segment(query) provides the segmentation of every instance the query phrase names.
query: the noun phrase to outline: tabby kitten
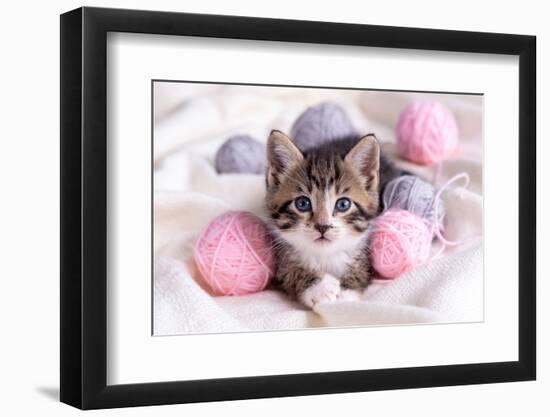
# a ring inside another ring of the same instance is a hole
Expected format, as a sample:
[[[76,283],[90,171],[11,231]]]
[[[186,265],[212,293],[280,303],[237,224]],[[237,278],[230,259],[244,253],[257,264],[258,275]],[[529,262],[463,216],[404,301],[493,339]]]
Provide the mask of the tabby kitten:
[[[380,199],[379,188],[400,173],[392,164],[380,155],[380,146],[375,136],[370,134],[360,138],[344,138],[303,152],[282,132],[273,130],[268,140],[267,153],[268,164],[266,178],[267,190],[266,203],[275,237],[275,254],[277,269],[274,280],[275,284],[310,308],[320,302],[356,298],[367,285],[372,274],[368,258],[367,239],[370,222],[379,212]]]

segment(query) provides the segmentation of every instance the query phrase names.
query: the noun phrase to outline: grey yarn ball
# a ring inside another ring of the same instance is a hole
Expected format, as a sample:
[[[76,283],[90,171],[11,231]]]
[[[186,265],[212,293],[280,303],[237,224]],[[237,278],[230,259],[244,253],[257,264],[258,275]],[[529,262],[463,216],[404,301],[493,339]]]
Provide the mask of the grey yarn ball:
[[[261,174],[265,173],[266,155],[265,146],[248,135],[237,135],[227,139],[224,143],[218,150],[215,157],[215,167],[218,173],[236,173]]]
[[[324,102],[306,109],[298,118],[292,127],[290,136],[299,149],[303,151],[321,144],[327,142],[352,136],[358,136],[358,135],[351,121],[343,108],[336,104],[329,102]]]
[[[435,188],[429,183],[414,175],[404,175],[394,179],[387,184],[383,193],[383,202],[384,210],[391,208],[398,208],[406,210],[426,219],[432,224],[436,224],[442,229],[445,213],[443,202],[437,195]],[[435,219],[435,208],[437,204],[437,224]]]

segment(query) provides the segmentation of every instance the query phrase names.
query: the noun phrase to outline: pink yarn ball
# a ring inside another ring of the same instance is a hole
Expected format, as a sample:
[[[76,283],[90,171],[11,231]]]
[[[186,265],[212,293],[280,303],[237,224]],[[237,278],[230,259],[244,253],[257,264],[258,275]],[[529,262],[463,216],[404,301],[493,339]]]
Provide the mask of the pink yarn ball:
[[[394,278],[426,262],[430,256],[431,244],[433,237],[433,232],[422,218],[406,210],[393,208],[386,211],[377,218],[370,236],[370,257],[373,268],[384,278]]]
[[[271,239],[267,228],[261,220],[251,213],[239,211],[230,211],[219,216],[212,220],[200,234],[194,248],[194,257],[199,271],[216,295],[243,295],[261,291],[266,287],[273,274],[273,259],[271,249]]]
[[[397,147],[401,156],[410,161],[425,165],[440,161],[452,155],[458,144],[458,130],[456,121],[453,115],[443,104],[433,101],[413,101],[401,113],[396,127]]]

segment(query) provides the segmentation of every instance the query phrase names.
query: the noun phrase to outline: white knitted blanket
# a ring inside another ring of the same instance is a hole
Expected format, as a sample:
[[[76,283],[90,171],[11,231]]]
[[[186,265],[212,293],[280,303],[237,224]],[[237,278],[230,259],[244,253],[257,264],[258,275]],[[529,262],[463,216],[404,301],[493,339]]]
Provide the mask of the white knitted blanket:
[[[360,301],[340,301],[318,305],[312,312],[279,292],[269,290],[251,295],[235,297],[212,297],[205,286],[198,283],[190,256],[193,243],[201,229],[215,216],[229,209],[247,210],[263,215],[264,180],[261,175],[217,175],[212,163],[216,151],[227,137],[244,132],[263,142],[273,127],[288,132],[295,118],[308,106],[327,100],[335,101],[346,109],[359,131],[376,133],[388,154],[393,154],[393,126],[402,107],[413,98],[411,94],[355,91],[342,94],[334,90],[310,90],[157,83],[155,88],[154,181],[154,334],[171,334],[280,329],[326,326],[343,326],[480,321],[483,316],[483,260],[481,240],[482,224],[481,126],[482,108],[481,98],[461,96],[436,96],[452,109],[457,117],[461,134],[461,154],[437,167],[420,167],[400,161],[400,165],[429,179],[437,178],[436,184],[440,185],[459,172],[467,172],[471,180],[469,189],[455,188],[443,194],[447,213],[445,235],[448,240],[463,240],[463,244],[447,249],[440,257],[392,281],[370,285]]]

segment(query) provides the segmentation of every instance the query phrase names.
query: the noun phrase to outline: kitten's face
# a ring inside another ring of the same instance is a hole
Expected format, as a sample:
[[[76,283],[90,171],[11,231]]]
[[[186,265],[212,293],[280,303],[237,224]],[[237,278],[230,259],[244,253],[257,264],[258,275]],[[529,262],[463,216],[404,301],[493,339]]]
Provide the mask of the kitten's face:
[[[377,213],[379,200],[378,187],[379,147],[376,138],[370,135],[363,138],[345,155],[326,149],[314,149],[302,154],[289,138],[279,131],[273,131],[268,142],[267,205],[271,218],[281,237],[299,251],[323,256],[353,249],[365,235],[369,222]]]

